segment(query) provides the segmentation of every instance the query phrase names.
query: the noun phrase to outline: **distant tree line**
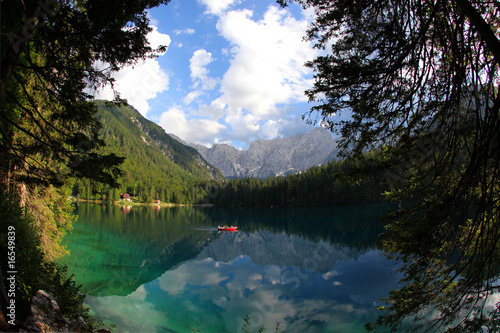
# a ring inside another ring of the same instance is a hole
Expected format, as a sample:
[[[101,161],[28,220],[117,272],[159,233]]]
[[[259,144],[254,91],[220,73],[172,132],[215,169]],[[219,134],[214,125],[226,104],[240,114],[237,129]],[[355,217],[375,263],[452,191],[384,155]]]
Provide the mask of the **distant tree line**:
[[[122,178],[121,185],[118,189],[109,186],[96,184],[86,180],[77,180],[72,189],[72,195],[76,196],[80,199],[95,200],[100,200],[106,202],[116,201],[120,200],[120,194],[124,193],[128,193],[135,201],[143,203],[151,203],[155,200],[159,200],[163,202],[177,204],[197,204],[206,203],[208,199],[207,189],[209,186],[203,181],[190,181],[183,184],[178,182],[172,182],[170,176],[165,176],[163,181],[157,182],[152,179],[149,182],[144,179],[137,179],[129,174]]]
[[[353,203],[365,203],[383,200],[383,175],[372,172],[370,176],[365,175],[353,182],[355,175],[350,172],[361,167],[360,162],[340,160],[334,160],[325,165],[317,166],[296,174],[279,177],[273,177],[263,180],[252,178],[234,179],[230,181],[213,185],[209,193],[209,201],[217,205],[240,206],[325,206]],[[374,152],[369,154],[375,156]]]
[[[119,201],[121,193],[128,193],[138,202],[150,203],[157,199],[163,202],[177,204],[212,204],[220,206],[265,207],[286,207],[325,206],[382,201],[386,176],[375,170],[359,176],[359,170],[370,168],[358,160],[334,160],[325,165],[315,166],[296,174],[265,179],[251,178],[234,179],[227,181],[222,181],[178,178],[183,174],[150,174],[140,167],[128,169],[120,181],[121,186],[117,188],[105,185],[98,185],[86,180],[78,180],[74,183],[72,194],[82,199],[110,201]],[[376,160],[379,154],[370,151],[365,160]]]

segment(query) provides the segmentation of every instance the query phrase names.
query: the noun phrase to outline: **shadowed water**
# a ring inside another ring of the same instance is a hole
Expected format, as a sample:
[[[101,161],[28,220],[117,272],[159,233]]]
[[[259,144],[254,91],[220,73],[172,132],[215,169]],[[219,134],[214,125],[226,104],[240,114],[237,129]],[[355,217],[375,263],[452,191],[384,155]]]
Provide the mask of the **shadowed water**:
[[[64,241],[72,254],[59,261],[67,265],[87,294],[86,302],[97,317],[115,324],[118,332],[190,332],[194,329],[203,332],[241,332],[247,313],[251,318],[251,332],[263,325],[272,333],[277,323],[289,332],[364,332],[363,323],[375,319],[380,314],[375,307],[383,304],[378,299],[388,296],[388,292],[397,287],[398,276],[393,263],[382,258],[376,247],[377,238],[383,229],[376,217],[386,209],[388,205],[373,205],[320,208],[274,209],[196,208],[191,207],[155,208],[136,206],[129,208],[83,204],[76,208],[79,220]],[[217,232],[217,225],[238,225],[238,232]]]

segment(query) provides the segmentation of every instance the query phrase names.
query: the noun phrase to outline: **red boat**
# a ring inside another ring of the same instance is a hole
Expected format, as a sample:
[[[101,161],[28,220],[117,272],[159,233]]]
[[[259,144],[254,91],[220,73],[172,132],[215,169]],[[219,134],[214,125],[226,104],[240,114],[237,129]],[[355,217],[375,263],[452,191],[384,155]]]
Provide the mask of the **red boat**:
[[[218,230],[221,231],[237,231],[237,227],[233,226],[227,227],[229,226],[224,226],[222,227],[218,226]]]

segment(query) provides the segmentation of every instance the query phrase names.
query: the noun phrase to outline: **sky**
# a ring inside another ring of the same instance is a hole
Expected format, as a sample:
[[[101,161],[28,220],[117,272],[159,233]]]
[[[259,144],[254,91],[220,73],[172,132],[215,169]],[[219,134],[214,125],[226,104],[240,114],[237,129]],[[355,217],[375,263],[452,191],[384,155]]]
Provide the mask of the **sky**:
[[[310,131],[313,127],[302,120],[302,115],[311,110],[303,91],[313,86],[312,71],[304,66],[305,61],[314,59],[320,51],[312,47],[312,43],[302,40],[312,15],[294,3],[284,10],[273,0],[172,0],[169,4],[152,9],[148,13],[153,31],[147,36],[152,46],[167,45],[167,51],[159,56],[125,68],[114,74],[116,91],[145,117],[163,127],[167,133],[175,134],[186,142],[202,144],[209,147],[215,143],[226,143],[241,149],[247,149],[250,143],[258,139],[273,139]],[[113,99],[113,91],[108,87],[98,92],[96,98]]]

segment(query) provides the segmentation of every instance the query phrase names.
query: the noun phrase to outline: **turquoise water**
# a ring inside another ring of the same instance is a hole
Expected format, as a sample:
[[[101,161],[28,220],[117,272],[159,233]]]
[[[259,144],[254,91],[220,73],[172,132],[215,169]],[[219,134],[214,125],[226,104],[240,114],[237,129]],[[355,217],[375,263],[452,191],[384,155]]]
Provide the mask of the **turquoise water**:
[[[376,308],[392,289],[396,288],[399,278],[394,263],[383,259],[376,247],[377,238],[382,229],[376,218],[387,206],[373,205],[299,209],[237,209],[180,207],[159,209],[135,206],[128,209],[112,206],[82,204],[75,209],[79,217],[72,233],[63,240],[72,254],[59,261],[67,265],[87,294],[86,301],[97,318],[115,324],[118,332],[236,332],[242,332],[245,315],[251,316],[251,332],[264,325],[268,332],[274,332],[277,323],[288,332],[364,332],[364,322],[376,319],[380,313]],[[238,232],[217,232],[217,225],[238,225]]]

